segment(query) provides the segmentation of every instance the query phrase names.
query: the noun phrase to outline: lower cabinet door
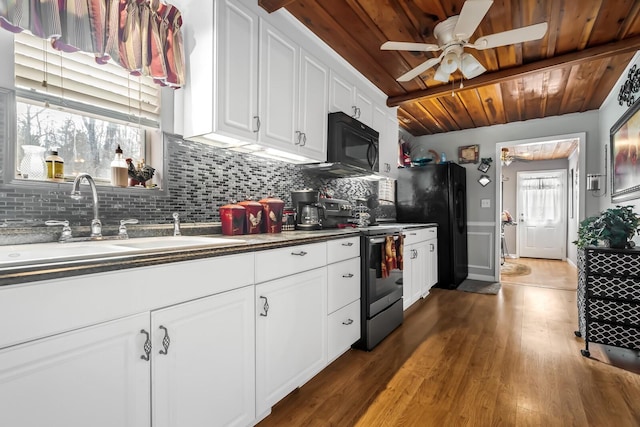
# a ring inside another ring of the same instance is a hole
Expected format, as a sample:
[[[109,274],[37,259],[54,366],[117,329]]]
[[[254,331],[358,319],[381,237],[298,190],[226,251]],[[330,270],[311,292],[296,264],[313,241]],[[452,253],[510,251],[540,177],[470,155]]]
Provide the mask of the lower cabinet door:
[[[359,299],[336,311],[328,316],[328,361],[331,362],[343,353],[348,350],[353,343],[360,339],[361,332],[360,307],[360,299]]]
[[[256,292],[256,414],[259,419],[269,413],[271,406],[312,377],[326,366],[327,354],[327,268],[323,267],[257,285]]]
[[[41,427],[73,427],[77,426],[108,427],[120,426],[127,427],[151,426],[149,393],[150,373],[149,361],[143,360],[145,336],[139,331],[148,329],[148,312],[11,347],[0,351],[0,426]]]
[[[254,286],[242,288],[152,312],[151,321],[153,338],[152,367],[153,427],[243,426],[251,425],[255,418],[255,351]]]

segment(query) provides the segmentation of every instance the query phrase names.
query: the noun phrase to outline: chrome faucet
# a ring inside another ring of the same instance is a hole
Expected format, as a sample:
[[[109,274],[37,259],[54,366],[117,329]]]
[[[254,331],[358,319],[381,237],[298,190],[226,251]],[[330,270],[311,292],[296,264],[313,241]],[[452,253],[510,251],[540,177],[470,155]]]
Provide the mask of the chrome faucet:
[[[180,226],[179,214],[176,212],[174,212],[172,216],[173,216],[174,220],[174,236],[179,236],[181,235]]]
[[[85,179],[90,186],[93,198],[93,203],[94,217],[91,223],[91,232],[90,236],[93,238],[101,238],[102,236],[101,230],[102,226],[99,216],[97,191],[95,183],[92,177],[86,173],[79,173],[76,177],[73,183],[71,194],[71,197],[75,200],[79,200],[81,197],[81,193],[79,189],[79,185],[83,178]]]

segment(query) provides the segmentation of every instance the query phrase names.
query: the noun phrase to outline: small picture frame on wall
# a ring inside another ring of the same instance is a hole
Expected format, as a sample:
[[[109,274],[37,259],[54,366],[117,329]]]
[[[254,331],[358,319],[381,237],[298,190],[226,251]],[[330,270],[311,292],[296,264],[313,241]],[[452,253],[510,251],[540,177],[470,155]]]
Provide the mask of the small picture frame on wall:
[[[485,173],[488,171],[491,165],[492,159],[490,158],[482,158],[480,163],[477,169],[482,172]]]
[[[459,147],[459,157],[458,162],[459,164],[474,163],[478,163],[479,153],[479,145],[471,145],[467,146],[463,146]]]

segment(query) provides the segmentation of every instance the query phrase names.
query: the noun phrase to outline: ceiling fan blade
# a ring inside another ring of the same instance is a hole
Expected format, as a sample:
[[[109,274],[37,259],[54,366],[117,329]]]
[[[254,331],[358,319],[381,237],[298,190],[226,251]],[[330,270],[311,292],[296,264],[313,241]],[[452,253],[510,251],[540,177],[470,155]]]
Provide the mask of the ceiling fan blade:
[[[381,45],[380,50],[391,50],[412,51],[425,52],[432,51],[436,51],[440,50],[440,46],[433,44],[420,43],[404,42],[398,42],[388,41]]]
[[[443,67],[439,66],[434,75],[434,80],[439,81],[446,83],[449,81],[450,73],[449,73],[443,69]]]
[[[542,23],[515,29],[478,38],[474,43],[466,46],[481,50],[492,48],[539,39],[543,37],[546,33],[548,26],[546,22]]]
[[[471,54],[464,52],[461,57],[461,65],[460,69],[466,79],[471,79],[476,77],[480,75],[486,71],[486,68]]]
[[[402,82],[406,82],[411,80],[421,74],[428,69],[439,63],[442,57],[438,57],[436,58],[432,58],[424,62],[418,66],[406,73],[396,79],[397,81]]]
[[[463,5],[462,9],[458,18],[453,34],[454,37],[461,40],[468,40],[475,31],[493,3],[493,0],[467,0]]]

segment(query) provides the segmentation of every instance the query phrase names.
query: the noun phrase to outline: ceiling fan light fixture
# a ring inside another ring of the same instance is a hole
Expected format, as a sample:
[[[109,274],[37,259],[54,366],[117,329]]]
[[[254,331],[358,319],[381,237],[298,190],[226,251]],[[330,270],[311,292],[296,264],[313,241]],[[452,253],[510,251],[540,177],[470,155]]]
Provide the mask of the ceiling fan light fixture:
[[[436,71],[433,78],[434,80],[446,83],[449,81],[450,73],[444,70],[443,69],[441,65]]]
[[[463,74],[466,79],[471,79],[476,77],[484,73],[486,69],[474,56],[468,53],[463,53],[461,57],[461,70]]]
[[[458,55],[454,52],[447,52],[444,56],[441,62],[440,69],[441,69],[448,74],[452,73],[457,70],[460,62]]]

